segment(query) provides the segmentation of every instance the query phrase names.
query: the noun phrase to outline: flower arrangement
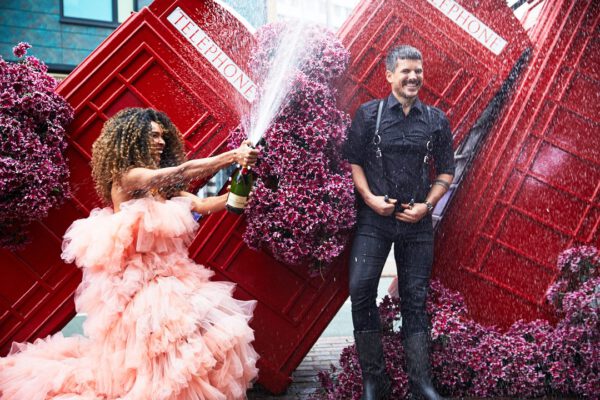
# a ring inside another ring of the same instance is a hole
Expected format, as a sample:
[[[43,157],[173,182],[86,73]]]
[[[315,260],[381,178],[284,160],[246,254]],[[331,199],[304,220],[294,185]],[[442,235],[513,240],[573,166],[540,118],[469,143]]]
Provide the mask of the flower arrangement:
[[[261,156],[255,170],[260,179],[246,209],[247,228],[243,238],[250,248],[268,250],[276,259],[291,265],[309,265],[316,271],[330,263],[343,251],[355,219],[353,184],[349,164],[342,159],[341,148],[349,121],[348,115],[336,108],[334,80],[345,70],[349,55],[334,34],[325,29],[314,26],[304,32],[307,48],[291,78],[291,90],[284,105],[264,135]],[[283,30],[283,24],[270,24],[257,31],[257,45],[250,62],[251,68],[259,78],[270,68],[274,49]],[[229,144],[232,148],[237,146],[248,136],[241,125],[231,133]]]
[[[464,301],[460,295],[443,287],[439,282],[432,282],[428,304],[432,325],[432,373],[435,385],[442,394],[453,397],[537,397],[547,395],[578,396],[588,398],[597,396],[600,384],[600,257],[597,248],[584,246],[572,248],[562,253],[558,262],[560,274],[557,280],[548,290],[547,298],[556,308],[558,321],[554,327],[546,321],[516,322],[504,333],[493,327],[485,327],[468,318]],[[383,342],[387,369],[393,380],[393,399],[399,399],[407,397],[407,376],[403,369],[404,359],[398,325],[401,317],[400,300],[386,297],[379,308],[384,334]],[[321,388],[313,399],[359,399],[361,392],[360,368],[355,348],[351,346],[343,350],[340,360],[341,371],[333,370],[319,373]]]
[[[47,73],[47,67],[37,58],[30,56],[25,57],[29,44],[22,42],[13,48],[14,55],[22,60],[16,63],[11,63],[0,58],[0,245],[15,250],[27,242],[26,226],[33,221],[46,217],[50,209],[61,204],[70,192],[68,181],[69,173],[64,154],[66,147],[65,128],[73,118],[73,111],[70,105],[54,91],[57,85],[56,80]]]

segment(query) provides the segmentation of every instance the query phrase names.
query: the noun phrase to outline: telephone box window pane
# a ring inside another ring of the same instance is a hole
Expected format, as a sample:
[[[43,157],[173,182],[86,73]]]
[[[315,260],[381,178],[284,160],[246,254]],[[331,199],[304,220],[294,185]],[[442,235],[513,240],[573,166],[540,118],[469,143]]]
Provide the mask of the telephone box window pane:
[[[121,0],[119,1],[118,2],[118,22],[121,23],[125,21],[131,14],[134,10],[134,2],[133,0],[129,0],[125,1]]]
[[[143,7],[148,6],[152,3],[153,0],[137,0],[138,10],[141,10]]]
[[[113,4],[112,0],[97,0],[93,1],[85,0],[63,0],[63,13],[64,17],[112,22],[113,20]]]

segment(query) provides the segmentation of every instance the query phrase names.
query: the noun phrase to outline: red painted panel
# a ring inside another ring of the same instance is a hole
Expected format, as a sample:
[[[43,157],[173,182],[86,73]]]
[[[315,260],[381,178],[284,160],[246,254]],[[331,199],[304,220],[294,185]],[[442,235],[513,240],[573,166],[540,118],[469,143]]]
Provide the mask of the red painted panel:
[[[597,46],[590,45],[586,47],[582,56],[581,57],[581,61],[578,69],[590,79],[595,81],[596,85],[600,80],[600,70],[597,65],[600,65],[600,52],[597,51]],[[587,100],[590,101],[594,101],[593,96]]]
[[[562,76],[568,77],[569,85],[562,97],[565,101],[568,97],[568,102],[562,105],[569,108],[583,117],[593,120],[600,114],[600,101],[598,101],[598,93],[600,93],[600,82],[585,74],[577,72],[568,71]],[[563,78],[560,75],[559,79]]]
[[[555,275],[545,267],[540,264],[531,261],[501,246],[494,246],[488,254],[489,259],[485,261],[485,266],[481,273],[491,280],[505,287],[511,288],[518,296],[535,302],[538,300],[530,295],[533,293],[538,293],[545,290],[554,281]],[[518,268],[510,269],[503,268],[504,265],[518,265]]]
[[[547,143],[543,143],[540,147],[538,152],[531,166],[531,171],[553,186],[576,192],[582,197],[588,199],[592,198],[597,188],[600,177],[600,168],[592,163],[583,161],[574,154],[567,152]]]
[[[447,285],[462,292],[473,316],[484,322],[506,326],[518,319],[550,318],[549,310],[544,301],[546,289],[551,282],[558,254],[567,247],[583,243],[598,245],[600,220],[600,169],[598,125],[600,121],[597,97],[598,89],[597,73],[589,62],[600,53],[599,23],[600,4],[596,1],[559,0],[544,8],[532,35],[536,40],[534,53],[513,96],[489,135],[466,178],[459,188],[438,232],[436,247],[437,256],[434,272]],[[476,274],[468,266],[475,252],[480,264]],[[490,243],[481,255],[482,239]],[[506,304],[515,305],[514,310]]]
[[[600,130],[600,126],[593,119],[585,118],[563,107],[558,107],[551,122],[546,131],[546,138],[567,151],[577,154],[588,161],[592,161],[600,159]]]
[[[594,206],[589,207],[580,225],[577,237],[577,241],[584,243],[595,243],[596,247],[600,247],[600,195],[598,195],[593,203]]]
[[[505,213],[503,223],[498,230],[497,237],[497,241],[518,250],[523,254],[528,255],[532,260],[542,264],[550,266],[555,263],[557,254],[568,246],[569,242],[568,238],[550,227],[541,224],[515,211]],[[518,265],[510,264],[517,268],[521,267]]]
[[[574,234],[578,227],[580,215],[583,215],[587,206],[585,203],[562,191],[554,189],[547,185],[531,177],[527,177],[523,182],[521,187],[514,200],[514,206],[522,209],[536,217],[547,224],[552,225],[566,233],[570,234]]]

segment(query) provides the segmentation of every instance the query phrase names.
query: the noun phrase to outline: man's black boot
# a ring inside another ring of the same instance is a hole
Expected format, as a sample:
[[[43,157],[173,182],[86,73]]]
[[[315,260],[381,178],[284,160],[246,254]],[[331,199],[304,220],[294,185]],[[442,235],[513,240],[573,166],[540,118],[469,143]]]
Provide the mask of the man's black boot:
[[[429,352],[428,333],[422,333],[408,337],[403,340],[408,378],[409,376],[410,393],[413,399],[438,400],[445,399],[440,396],[434,387],[431,381],[430,371]]]
[[[386,371],[380,331],[362,331],[358,332],[354,331],[356,347],[358,354],[362,372],[363,390],[361,400],[387,400],[391,392],[391,383]]]

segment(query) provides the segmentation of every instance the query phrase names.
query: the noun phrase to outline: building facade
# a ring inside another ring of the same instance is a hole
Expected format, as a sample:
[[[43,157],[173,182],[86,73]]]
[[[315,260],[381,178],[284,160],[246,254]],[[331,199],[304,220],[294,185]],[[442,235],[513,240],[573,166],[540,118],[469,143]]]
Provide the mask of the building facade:
[[[94,49],[131,13],[150,3],[150,0],[97,0],[93,1],[79,0],[5,0],[0,3],[0,28],[4,34],[0,37],[0,54],[6,60],[15,61],[11,48],[19,42],[27,42],[33,46],[28,53],[42,59],[53,73],[68,73],[76,66]]]
[[[68,74],[86,57],[115,29],[132,13],[150,4],[152,0],[2,0],[0,4],[0,29],[3,33],[0,37],[0,55],[7,61],[16,61],[11,48],[20,42],[27,42],[33,46],[28,52],[45,62],[51,73],[58,75]],[[221,2],[228,5],[247,20],[252,26],[257,27],[266,23],[267,12],[265,1],[227,0]]]

